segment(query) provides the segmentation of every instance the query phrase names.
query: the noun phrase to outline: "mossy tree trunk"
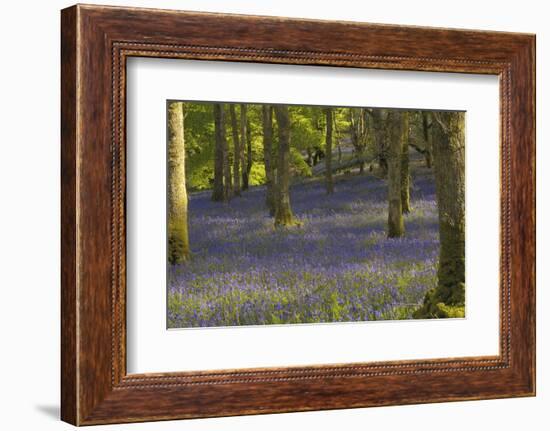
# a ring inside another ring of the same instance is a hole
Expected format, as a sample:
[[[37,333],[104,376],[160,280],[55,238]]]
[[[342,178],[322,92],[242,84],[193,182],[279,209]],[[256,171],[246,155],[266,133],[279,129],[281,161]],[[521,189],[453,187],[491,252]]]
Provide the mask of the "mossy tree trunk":
[[[277,190],[275,214],[275,226],[290,226],[295,224],[290,202],[290,194],[289,190],[290,182],[290,119],[288,106],[282,105],[277,105],[274,107],[278,128],[278,147]]]
[[[247,122],[247,108],[246,104],[240,104],[240,126],[241,140],[242,146],[240,156],[241,154],[242,176],[242,190],[247,190],[249,186],[249,171],[247,163],[245,163],[245,149],[247,146],[248,125]]]
[[[188,230],[188,200],[186,188],[185,165],[184,115],[184,106],[182,102],[170,102],[168,109],[168,199],[169,203],[168,207],[168,258],[170,263],[174,264],[181,263],[189,258],[190,251],[189,247]]]
[[[433,121],[432,126],[433,139],[432,146],[436,185],[436,195],[438,207],[439,219],[440,249],[437,287],[427,293],[422,308],[415,313],[415,317],[449,317],[448,307],[463,307],[465,303],[465,112],[442,112],[432,114]]]
[[[240,166],[240,155],[241,151],[240,146],[239,132],[234,104],[230,104],[230,116],[231,124],[234,155],[233,160],[233,189],[236,196],[241,196]]]
[[[225,131],[225,118],[223,106],[220,104],[214,104],[213,108],[215,132],[215,149],[214,172],[214,180],[212,198],[213,201],[225,201],[224,178],[224,151]]]
[[[409,161],[409,113],[405,111],[402,114],[402,143],[401,166],[401,199],[402,213],[407,215],[410,211],[410,184]]]
[[[332,108],[326,108],[325,111],[326,126],[326,130],[325,161],[325,185],[327,194],[331,194],[334,192],[334,188],[332,174],[332,156],[333,134],[333,113]]]
[[[272,107],[269,105],[262,105],[262,112],[263,142],[264,163],[266,175],[266,204],[271,216],[275,215],[275,206],[274,183],[273,161],[272,157],[273,151],[273,124]]]
[[[387,162],[388,166],[388,238],[402,237],[405,231],[401,201],[401,166],[402,144],[402,128],[403,124],[402,117],[402,113],[398,111],[392,111],[387,114],[389,141]]]

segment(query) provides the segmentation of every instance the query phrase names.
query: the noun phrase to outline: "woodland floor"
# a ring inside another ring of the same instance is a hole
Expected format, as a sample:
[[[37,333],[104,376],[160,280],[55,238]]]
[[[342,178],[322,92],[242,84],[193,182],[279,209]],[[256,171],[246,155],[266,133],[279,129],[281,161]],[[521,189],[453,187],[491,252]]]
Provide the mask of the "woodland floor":
[[[276,230],[265,206],[265,187],[253,187],[227,204],[211,202],[211,191],[191,193],[189,204],[189,228],[192,257],[186,264],[168,267],[168,324],[169,328],[407,319],[421,303],[427,290],[435,286],[437,281],[436,268],[439,249],[437,210],[433,174],[417,159],[411,162],[411,213],[405,216],[406,235],[398,239],[388,239],[386,234],[387,212],[387,182],[367,172],[363,175],[352,174],[335,176],[335,193],[327,196],[322,178],[310,179],[291,187],[291,202],[295,216],[302,226]]]

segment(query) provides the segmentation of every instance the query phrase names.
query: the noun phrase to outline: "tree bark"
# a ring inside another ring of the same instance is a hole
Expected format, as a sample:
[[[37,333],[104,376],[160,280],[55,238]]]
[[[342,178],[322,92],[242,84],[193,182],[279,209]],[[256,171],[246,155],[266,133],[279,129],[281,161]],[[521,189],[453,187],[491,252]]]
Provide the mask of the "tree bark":
[[[278,126],[278,158],[277,181],[277,199],[275,217],[275,226],[290,226],[296,224],[294,220],[293,214],[291,209],[289,187],[290,183],[290,119],[288,106],[280,105],[275,105],[275,113]]]
[[[387,157],[388,150],[386,140],[386,120],[387,112],[383,109],[374,109],[372,112],[375,144],[378,157],[378,163],[380,171],[382,177],[386,177],[388,174],[388,162]]]
[[[422,117],[423,131],[425,143],[425,152],[424,154],[427,168],[432,168],[432,133],[430,133],[431,124],[430,123],[430,113],[425,111],[422,112]]]
[[[306,150],[307,155],[306,162],[309,167],[313,167],[313,155],[311,149],[308,147]]]
[[[410,183],[409,160],[409,112],[402,112],[402,143],[401,166],[401,197],[402,213],[407,215],[410,211]]]
[[[245,117],[246,125],[246,131],[247,153],[247,162],[246,166],[247,180],[246,186],[249,187],[250,175],[252,167],[253,162],[252,151],[252,137],[250,123],[248,117]]]
[[[273,147],[273,124],[272,109],[270,105],[263,105],[262,108],[263,143],[264,162],[266,177],[266,205],[271,216],[275,216],[274,176],[272,159]]]
[[[405,230],[402,212],[401,197],[401,177],[402,131],[403,122],[402,119],[402,113],[398,111],[392,111],[388,113],[388,130],[389,136],[388,159],[388,201],[389,205],[388,214],[388,237],[392,238],[403,236]]]
[[[232,198],[233,194],[233,180],[231,170],[231,161],[229,147],[227,140],[226,132],[225,117],[225,107],[222,103],[223,121],[221,125],[222,129],[223,158],[224,182],[224,200],[228,202]]]
[[[368,135],[367,119],[368,111],[364,108],[356,109],[358,108],[349,108],[350,124],[350,135],[351,141],[358,160],[363,158],[366,147]],[[359,166],[359,173],[362,174],[366,166],[362,163]]]
[[[313,166],[316,166],[320,161],[323,155],[323,154],[317,147],[313,155]]]
[[[241,196],[240,166],[240,155],[241,151],[240,148],[239,131],[236,118],[235,105],[231,103],[230,108],[230,118],[231,122],[232,136],[234,146],[233,169],[233,185],[234,195]]]
[[[214,104],[213,109],[214,115],[215,137],[215,150],[214,173],[214,181],[212,197],[213,201],[225,201],[224,178],[224,151],[225,131],[225,118],[223,106],[220,104]]]
[[[242,190],[247,190],[249,186],[249,170],[247,164],[245,164],[245,144],[247,141],[248,125],[247,122],[247,106],[244,104],[240,104],[240,128],[242,148],[241,149],[242,178]]]
[[[333,127],[335,134],[337,145],[338,159],[338,163],[341,163],[342,159],[341,140],[340,130],[338,129],[337,120],[337,112],[333,112],[333,117],[332,115],[333,121]]]
[[[334,190],[333,180],[332,175],[332,160],[333,122],[333,115],[332,108],[325,108],[326,126],[326,134],[325,157],[325,166],[326,170],[325,174],[326,182],[326,194],[332,194]]]
[[[171,264],[176,264],[184,262],[188,259],[190,254],[188,234],[188,200],[186,188],[185,165],[184,117],[184,107],[182,102],[170,102],[168,109],[168,131],[169,135],[168,148],[168,199],[169,203],[168,214],[168,259]]]
[[[438,286],[427,293],[423,307],[415,313],[415,317],[449,317],[448,306],[463,307],[465,303],[465,112],[442,112],[432,114],[433,152],[436,186],[436,194],[439,218],[440,250],[438,272]]]

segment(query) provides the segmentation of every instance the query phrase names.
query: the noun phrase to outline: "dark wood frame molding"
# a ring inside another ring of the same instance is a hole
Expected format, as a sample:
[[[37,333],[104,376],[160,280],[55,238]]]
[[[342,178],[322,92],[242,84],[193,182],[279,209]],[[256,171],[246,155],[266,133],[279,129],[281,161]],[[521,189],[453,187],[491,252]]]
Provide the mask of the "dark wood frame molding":
[[[535,395],[535,35],[399,26],[159,10],[77,5],[62,11],[61,40],[62,59],[61,128],[62,248],[61,419],[76,425],[330,409]],[[493,357],[446,358],[435,360],[342,364],[319,366],[130,375],[126,374],[125,327],[125,136],[126,58],[136,56],[271,63],[492,74],[500,76],[501,135],[501,204],[500,355]]]

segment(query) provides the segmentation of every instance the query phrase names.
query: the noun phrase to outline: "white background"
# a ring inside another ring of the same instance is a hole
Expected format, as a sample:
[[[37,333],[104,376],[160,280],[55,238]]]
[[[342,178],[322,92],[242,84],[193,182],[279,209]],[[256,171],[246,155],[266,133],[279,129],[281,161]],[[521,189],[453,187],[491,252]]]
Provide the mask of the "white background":
[[[345,68],[233,63],[142,58],[129,60],[127,83],[127,164],[128,186],[127,202],[128,372],[132,373],[358,362],[452,357],[497,355],[499,346],[499,225],[493,222],[499,218],[499,81],[497,76],[397,71],[366,70]],[[209,100],[310,104],[465,110],[466,114],[466,319],[318,324],[314,325],[267,325],[251,327],[199,328],[166,331],[166,103],[166,99]],[[332,89],[320,93],[319,88]]]
[[[71,3],[63,1],[4,2],[0,19],[2,50],[2,66],[0,70],[0,143],[2,150],[0,161],[0,189],[2,196],[0,211],[0,285],[3,294],[0,310],[2,337],[0,397],[2,408],[0,427],[9,430],[59,430],[71,428],[57,420],[59,405],[59,45],[59,9]],[[550,128],[544,120],[550,117],[549,71],[550,31],[545,2],[532,0],[484,2],[465,0],[447,6],[441,1],[386,1],[362,2],[350,0],[331,2],[284,0],[245,1],[229,0],[168,1],[138,0],[112,2],[105,0],[101,3],[181,9],[365,21],[387,23],[532,32],[537,32],[538,192],[538,320],[538,397],[531,398],[288,414],[100,427],[95,429],[178,430],[383,429],[427,430],[432,429],[460,430],[481,429],[515,430],[519,429],[546,430],[550,422],[549,321],[550,298],[545,290],[550,274],[544,264],[549,258],[550,230],[543,220],[550,218],[550,170],[541,168],[550,164],[550,151],[546,145]]]

